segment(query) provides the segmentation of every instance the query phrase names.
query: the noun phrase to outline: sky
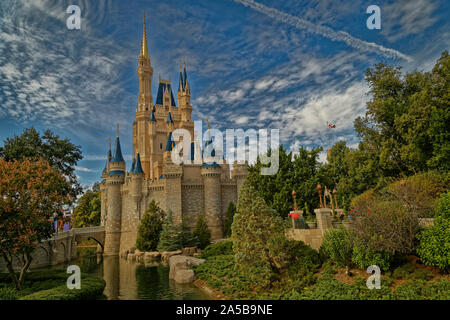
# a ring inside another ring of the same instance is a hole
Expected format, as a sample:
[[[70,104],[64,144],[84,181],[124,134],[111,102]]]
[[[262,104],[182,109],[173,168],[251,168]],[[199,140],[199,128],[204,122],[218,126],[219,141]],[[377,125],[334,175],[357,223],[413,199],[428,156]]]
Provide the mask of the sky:
[[[301,146],[312,148],[321,146],[325,149],[336,141],[345,140],[349,146],[356,147],[359,140],[353,129],[353,119],[364,114],[370,91],[364,79],[365,70],[380,62],[402,67],[405,72],[430,70],[443,51],[450,48],[450,2],[445,0],[351,1],[287,0],[283,1],[257,0],[172,0],[122,1],[106,0],[62,1],[40,0],[1,0],[0,5],[0,142],[32,126],[42,131],[48,129],[80,146],[84,157],[76,166],[76,173],[84,187],[99,181],[105,161],[109,138],[114,138],[118,123],[123,152],[130,168],[132,151],[131,136],[138,91],[137,67],[142,31],[143,14],[146,14],[149,53],[154,70],[152,86],[154,100],[159,76],[172,81],[174,88],[178,87],[179,63],[186,61],[191,90],[192,120],[209,120],[215,129],[280,129],[280,141],[286,149],[295,152]],[[78,5],[81,10],[81,30],[69,30],[66,25],[68,5]],[[381,9],[381,29],[367,29],[366,22],[370,15],[365,10],[374,3]],[[336,125],[335,129],[328,129],[327,121]]]

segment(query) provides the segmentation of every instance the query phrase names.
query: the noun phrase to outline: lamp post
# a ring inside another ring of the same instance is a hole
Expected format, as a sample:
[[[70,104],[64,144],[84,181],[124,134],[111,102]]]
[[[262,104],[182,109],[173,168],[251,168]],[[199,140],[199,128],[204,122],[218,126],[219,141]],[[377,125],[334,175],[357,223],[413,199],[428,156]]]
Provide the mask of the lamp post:
[[[318,183],[317,188],[316,186],[319,195],[320,203],[320,208],[323,208],[322,195],[322,191],[320,183],[319,185]]]

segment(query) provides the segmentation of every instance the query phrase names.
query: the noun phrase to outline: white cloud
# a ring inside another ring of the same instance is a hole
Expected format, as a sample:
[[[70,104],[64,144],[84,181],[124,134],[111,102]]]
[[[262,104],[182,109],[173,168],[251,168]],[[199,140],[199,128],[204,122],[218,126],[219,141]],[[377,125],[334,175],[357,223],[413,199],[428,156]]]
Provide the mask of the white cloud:
[[[278,21],[289,24],[301,30],[305,30],[311,33],[320,35],[333,41],[340,41],[345,43],[351,47],[360,51],[376,52],[376,53],[389,58],[400,58],[410,62],[412,58],[398,51],[372,42],[368,42],[357,38],[344,31],[336,31],[329,27],[321,25],[316,25],[304,19],[297,17],[291,15],[270,7],[268,7],[252,0],[233,0],[242,4],[266,15]]]

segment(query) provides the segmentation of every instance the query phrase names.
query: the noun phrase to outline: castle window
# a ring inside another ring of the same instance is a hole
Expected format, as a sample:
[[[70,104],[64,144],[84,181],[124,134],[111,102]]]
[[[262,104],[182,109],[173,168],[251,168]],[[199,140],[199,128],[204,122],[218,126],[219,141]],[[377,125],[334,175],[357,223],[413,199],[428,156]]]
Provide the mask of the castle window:
[[[162,149],[162,143],[160,143],[160,149]]]

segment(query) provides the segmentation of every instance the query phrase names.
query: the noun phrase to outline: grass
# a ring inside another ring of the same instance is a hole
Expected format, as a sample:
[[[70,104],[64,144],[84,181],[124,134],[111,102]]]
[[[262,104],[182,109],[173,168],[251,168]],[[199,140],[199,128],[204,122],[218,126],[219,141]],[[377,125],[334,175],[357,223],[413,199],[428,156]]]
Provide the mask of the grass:
[[[81,275],[81,290],[68,290],[66,282],[69,275],[63,270],[55,270],[48,270],[36,271],[28,273],[25,279],[24,285],[24,289],[20,291],[16,290],[9,274],[0,274],[0,300],[87,300],[93,300],[101,297],[105,286],[104,280],[84,274]]]

